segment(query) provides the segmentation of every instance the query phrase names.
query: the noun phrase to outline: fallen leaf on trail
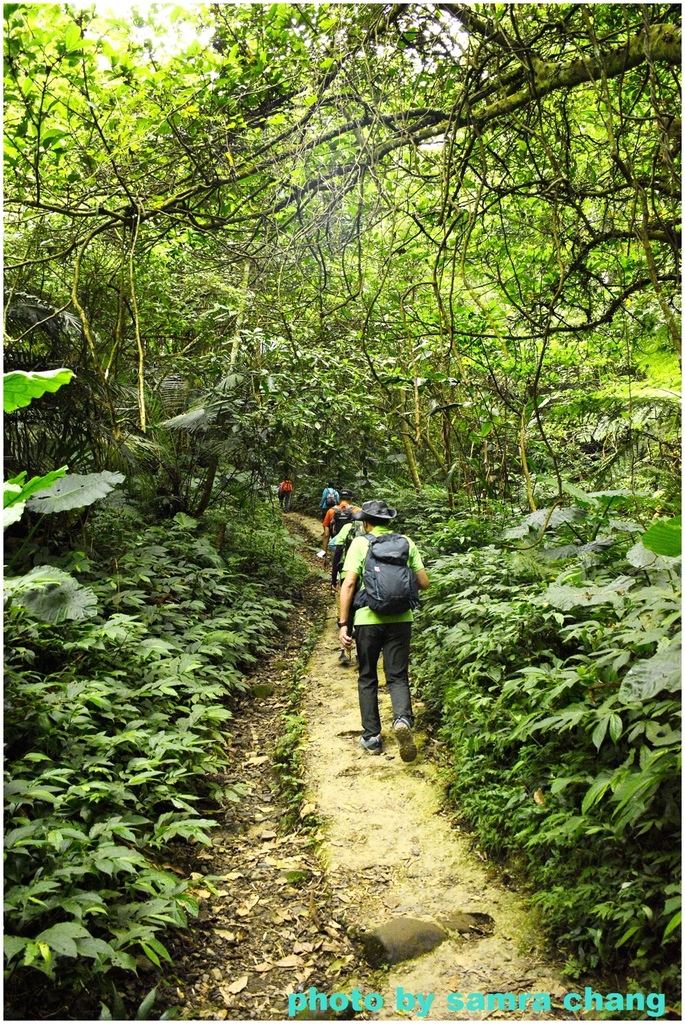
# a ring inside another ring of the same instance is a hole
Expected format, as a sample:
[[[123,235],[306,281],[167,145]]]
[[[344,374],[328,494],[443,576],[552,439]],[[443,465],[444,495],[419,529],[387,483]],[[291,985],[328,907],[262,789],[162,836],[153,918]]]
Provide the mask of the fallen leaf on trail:
[[[299,942],[298,940],[293,948],[294,953],[312,952],[314,948],[313,944],[309,942]]]
[[[287,968],[295,968],[303,966],[303,960],[298,956],[294,955],[290,955],[276,962],[275,966]]]
[[[222,938],[227,941],[235,941],[235,933],[227,930],[215,929],[214,934]]]
[[[244,975],[236,981],[226,987],[229,993],[236,994],[240,992],[245,989],[248,983],[249,975]]]
[[[277,832],[272,830],[264,830],[259,833],[261,839],[273,839],[277,836]]]
[[[272,970],[274,966],[274,963],[264,962],[254,966],[253,969],[256,972],[263,973]]]
[[[299,816],[301,819],[312,813],[316,810],[316,805],[313,803],[304,803],[300,809]]]
[[[196,889],[192,890],[195,894],[197,896],[204,899],[209,898],[211,894],[208,890],[204,889]]]
[[[172,864],[168,863],[163,863],[162,865],[163,869],[173,872],[181,877],[185,877],[185,872],[181,869]]]
[[[337,893],[336,895],[338,899],[345,903],[349,904],[351,901],[350,897],[343,893]]]
[[[244,766],[255,766],[263,764],[270,760],[269,755],[264,755],[250,758],[244,762]]]
[[[202,879],[205,877],[202,873],[194,871],[190,873],[190,878],[194,880]]]

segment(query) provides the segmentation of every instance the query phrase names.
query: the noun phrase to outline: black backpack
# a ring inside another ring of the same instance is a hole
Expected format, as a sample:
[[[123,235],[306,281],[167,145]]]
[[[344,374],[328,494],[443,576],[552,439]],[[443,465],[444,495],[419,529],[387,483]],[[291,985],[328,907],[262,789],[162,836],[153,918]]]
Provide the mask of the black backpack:
[[[353,514],[353,510],[351,506],[336,508],[330,524],[331,536],[336,536],[345,525],[352,521]]]
[[[369,535],[369,544],[362,577],[364,588],[355,596],[356,607],[366,606],[379,615],[393,615],[402,613],[418,607],[418,586],[415,574],[408,564],[409,550],[409,543],[407,538],[400,534]]]
[[[328,493],[326,494],[325,501],[325,505],[327,508],[334,507],[337,503],[338,499],[336,495],[336,492],[329,489]]]

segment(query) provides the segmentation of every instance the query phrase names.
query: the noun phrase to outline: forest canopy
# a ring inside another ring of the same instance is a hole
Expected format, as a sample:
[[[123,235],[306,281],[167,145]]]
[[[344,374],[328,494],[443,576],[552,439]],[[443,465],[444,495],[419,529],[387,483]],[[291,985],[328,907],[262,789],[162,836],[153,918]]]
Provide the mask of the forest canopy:
[[[132,469],[142,493],[163,483],[179,506],[195,512],[217,498],[217,459],[257,483],[278,473],[280,464],[317,471],[331,465],[364,478],[405,473],[415,488],[441,482],[476,499],[514,496],[523,483],[531,509],[549,476],[556,491],[567,468],[606,485],[619,462],[644,463],[645,485],[659,487],[673,471],[678,449],[654,422],[673,423],[678,378],[680,67],[679,9],[671,5],[233,5],[152,7],[145,19],[112,20],[92,9],[6,4],[6,361],[11,368],[40,369],[66,364],[77,372],[76,386],[62,392],[64,421],[58,438],[12,430],[9,464],[41,470],[77,459],[80,467]]]

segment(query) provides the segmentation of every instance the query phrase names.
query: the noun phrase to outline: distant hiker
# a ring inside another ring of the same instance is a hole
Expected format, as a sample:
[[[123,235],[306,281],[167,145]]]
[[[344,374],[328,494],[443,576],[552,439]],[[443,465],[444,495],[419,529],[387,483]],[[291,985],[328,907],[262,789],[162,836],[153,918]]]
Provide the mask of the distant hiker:
[[[292,483],[287,475],[281,482],[278,487],[278,496],[279,504],[282,510],[287,513],[290,509],[290,504],[293,487]]]
[[[339,502],[327,510],[323,520],[322,548],[333,548],[333,562],[331,580],[332,590],[336,589],[338,570],[342,549],[338,546],[333,545],[333,540],[341,531],[345,525],[353,523],[353,512],[359,511],[359,506],[352,506],[351,502],[353,497],[352,492],[346,489],[341,489]]]
[[[322,513],[322,520],[324,519],[328,509],[333,507],[339,502],[340,497],[334,483],[329,481],[326,487],[324,487],[319,505],[319,508]]]
[[[381,500],[363,502],[361,510],[353,515],[353,520],[363,522],[366,535],[353,539],[343,565],[343,581],[340,598],[339,640],[347,651],[353,644],[352,627],[356,638],[358,665],[358,692],[363,731],[359,743],[371,754],[379,755],[382,749],[381,728],[378,704],[378,660],[382,650],[386,681],[392,702],[393,726],[403,762],[413,762],[417,752],[412,732],[413,716],[408,680],[408,666],[413,610],[418,604],[418,591],[430,587],[419,551],[411,539],[392,532],[389,525],[398,513]]]
[[[338,576],[342,559],[346,553],[353,538],[358,532],[362,534],[363,530],[361,523],[353,521],[353,513],[360,511],[359,506],[353,506],[351,502],[353,497],[352,492],[346,489],[340,489],[340,502],[328,510],[323,521],[323,527],[322,546],[333,552],[331,572],[331,589],[334,594],[337,589]],[[341,645],[339,661],[346,666],[351,665],[351,652]]]

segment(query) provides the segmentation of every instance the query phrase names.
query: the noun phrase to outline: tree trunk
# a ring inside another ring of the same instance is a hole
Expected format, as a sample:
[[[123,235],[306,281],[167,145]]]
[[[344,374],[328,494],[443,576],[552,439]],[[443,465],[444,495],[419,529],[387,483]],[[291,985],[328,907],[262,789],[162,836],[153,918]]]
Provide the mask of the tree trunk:
[[[402,430],[402,440],[409,470],[413,485],[419,494],[422,490],[422,486],[418,472],[418,468],[412,447],[411,439],[408,430]]]
[[[233,372],[239,352],[241,336],[240,332],[242,325],[247,301],[250,267],[250,263],[247,259],[244,266],[243,275],[241,286],[241,298],[236,320],[234,336],[232,341],[229,364],[229,373]]]

